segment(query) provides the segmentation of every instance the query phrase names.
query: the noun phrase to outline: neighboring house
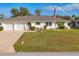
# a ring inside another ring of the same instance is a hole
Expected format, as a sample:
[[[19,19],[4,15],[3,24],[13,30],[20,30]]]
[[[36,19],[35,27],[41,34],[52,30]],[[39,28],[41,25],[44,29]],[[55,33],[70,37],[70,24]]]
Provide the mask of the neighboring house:
[[[70,21],[62,19],[63,18],[58,18],[50,16],[17,16],[19,17],[10,18],[6,20],[0,20],[1,26],[3,26],[3,29],[4,31],[9,30],[29,30],[29,24],[27,23],[30,23],[31,27],[35,27],[35,29],[38,28],[44,29],[44,26],[46,26],[46,29],[57,29],[58,27],[59,26],[55,23],[60,22],[64,22],[64,24],[65,28],[69,29],[71,27],[68,25],[70,22]]]
[[[71,25],[70,23],[71,28],[79,28],[79,20],[75,20],[71,21]]]

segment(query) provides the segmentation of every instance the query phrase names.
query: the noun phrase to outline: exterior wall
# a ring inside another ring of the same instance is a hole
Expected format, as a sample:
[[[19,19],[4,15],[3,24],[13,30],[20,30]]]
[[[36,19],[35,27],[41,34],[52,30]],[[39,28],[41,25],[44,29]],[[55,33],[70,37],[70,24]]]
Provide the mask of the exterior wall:
[[[31,22],[31,25],[32,27],[36,25],[35,22]]]
[[[2,28],[3,26],[4,31],[9,30],[28,30],[29,29],[27,24],[2,24]]]
[[[79,23],[75,22],[77,23],[75,23],[76,27],[79,27]]]
[[[43,29],[46,24],[47,23],[43,23],[43,22],[39,24],[41,25],[36,25],[36,23],[34,22],[30,24],[32,25],[30,26],[35,26],[37,28],[42,28]],[[59,26],[57,24],[53,23],[52,22],[52,26],[47,26],[46,30],[47,29],[55,29]]]
[[[46,30],[47,29],[54,29],[58,28],[58,25],[54,23],[52,23],[52,26],[47,26]]]
[[[66,29],[70,29],[70,25],[69,27],[68,23],[64,23],[64,25]]]
[[[7,30],[13,30],[13,24],[4,24],[2,25],[5,32],[6,29]]]
[[[28,30],[29,28],[30,27],[26,24],[24,24],[25,28],[25,30]]]
[[[36,23],[31,23],[31,25],[36,27],[37,28],[44,28],[44,25],[46,25],[46,23],[40,23],[40,25],[36,25]],[[53,22],[51,26],[47,26],[46,30],[47,29],[57,29],[58,27],[58,25],[54,23]],[[69,27],[68,23],[64,23],[64,25],[66,29],[70,29],[70,25]],[[79,24],[78,25],[79,27]]]
[[[40,25],[37,25],[36,22],[34,22],[30,24],[32,25],[30,26],[34,26],[36,28],[42,28],[43,30],[45,23],[41,22]]]
[[[79,28],[79,21],[71,21],[70,26],[73,28]]]
[[[11,24],[3,24],[4,30],[28,30],[29,28],[28,24],[13,24],[15,25]],[[41,24],[40,22],[40,25],[38,25],[34,22],[32,23],[31,24],[32,28],[34,26],[36,28],[40,28],[44,29],[44,26],[47,24],[42,22]],[[58,26],[54,23],[53,22],[51,26],[47,26],[46,30],[47,29],[56,29]],[[13,28],[13,26],[14,26],[14,27]]]
[[[24,30],[24,24],[14,24],[14,30]]]
[[[6,30],[28,30],[29,28],[28,24],[13,24],[15,25],[11,24],[2,24],[2,25],[5,31]],[[43,29],[46,24],[47,23],[41,22],[40,25],[38,25],[34,22],[32,22],[31,24],[32,28],[34,26],[36,28],[42,28]],[[54,23],[53,22],[51,26],[48,25],[46,29],[57,29],[58,27],[58,25]],[[70,29],[70,25],[69,27],[68,23],[64,23],[64,25],[66,29]],[[79,24],[76,25],[79,26]],[[14,26],[14,27],[13,28],[13,26]]]

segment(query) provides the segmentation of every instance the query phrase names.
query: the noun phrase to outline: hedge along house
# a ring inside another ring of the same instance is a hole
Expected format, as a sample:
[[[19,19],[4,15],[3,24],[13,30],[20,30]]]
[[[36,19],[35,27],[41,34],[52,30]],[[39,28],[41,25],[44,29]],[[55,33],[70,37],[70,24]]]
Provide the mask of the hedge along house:
[[[60,22],[64,22],[64,24],[65,28],[69,29],[70,27],[68,24],[70,21],[62,19],[63,18],[59,18],[50,16],[17,16],[19,17],[10,18],[6,20],[1,20],[0,23],[1,21],[1,26],[3,26],[3,29],[4,31],[9,30],[26,30],[26,31],[30,29],[29,27],[35,27],[36,30],[37,28],[40,29],[44,29],[45,25],[46,27],[46,29],[57,29],[59,26],[55,23]]]

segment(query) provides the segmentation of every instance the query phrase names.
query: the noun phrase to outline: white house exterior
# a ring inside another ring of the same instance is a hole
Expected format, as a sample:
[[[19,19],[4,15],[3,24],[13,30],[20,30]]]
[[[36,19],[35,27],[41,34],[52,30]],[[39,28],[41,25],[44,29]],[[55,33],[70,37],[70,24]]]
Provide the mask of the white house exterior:
[[[71,23],[70,27],[71,25],[71,28],[79,28],[79,20],[72,20]]]
[[[3,28],[4,31],[9,30],[28,30],[29,29],[27,25],[28,24],[4,24],[2,25],[4,29]]]
[[[5,20],[0,21],[2,25],[0,25],[4,27],[3,28],[4,31],[9,30],[27,30],[25,31],[29,30],[29,27],[28,22],[32,23],[31,24],[31,27],[39,28],[44,29],[45,24],[47,26],[46,29],[57,29],[58,28],[58,24],[57,26],[56,22],[64,22],[64,24],[65,28],[69,29],[70,28],[68,24],[70,22],[66,20],[61,19],[63,18],[59,18],[48,16],[19,16],[17,17],[16,17]]]

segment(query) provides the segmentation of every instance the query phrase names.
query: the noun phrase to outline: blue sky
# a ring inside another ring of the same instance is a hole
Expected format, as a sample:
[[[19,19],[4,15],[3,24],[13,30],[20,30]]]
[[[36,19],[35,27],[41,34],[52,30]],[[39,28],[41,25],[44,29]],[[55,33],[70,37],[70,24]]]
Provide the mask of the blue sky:
[[[16,8],[19,9],[19,7],[24,7],[29,9],[27,10],[31,11],[29,12],[33,14],[36,12],[33,12],[37,9],[41,9],[42,11],[41,15],[49,15],[50,17],[51,13],[53,15],[53,11],[55,7],[56,9],[56,14],[59,15],[70,15],[70,16],[74,14],[78,16],[79,16],[79,4],[76,4],[72,3],[74,4],[68,3],[1,3],[0,6],[0,14],[4,14],[6,17],[10,17],[11,15],[10,11],[12,8]],[[51,12],[51,11],[52,11],[52,12]]]

